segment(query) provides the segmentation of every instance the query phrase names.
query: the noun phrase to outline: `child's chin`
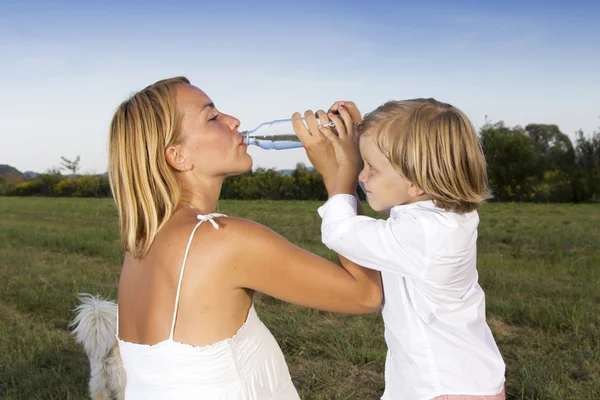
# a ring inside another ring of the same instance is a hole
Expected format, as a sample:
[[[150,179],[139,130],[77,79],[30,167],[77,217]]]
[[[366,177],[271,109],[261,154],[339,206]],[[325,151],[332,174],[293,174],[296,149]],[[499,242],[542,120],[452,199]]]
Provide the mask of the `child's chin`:
[[[373,201],[367,197],[367,201],[369,205],[371,208],[372,209],[377,212],[382,212],[381,209],[382,209],[381,205],[377,204],[377,202]]]
[[[370,207],[375,211],[382,214],[389,215],[390,211],[390,207],[387,207],[370,200],[367,197],[367,201]]]

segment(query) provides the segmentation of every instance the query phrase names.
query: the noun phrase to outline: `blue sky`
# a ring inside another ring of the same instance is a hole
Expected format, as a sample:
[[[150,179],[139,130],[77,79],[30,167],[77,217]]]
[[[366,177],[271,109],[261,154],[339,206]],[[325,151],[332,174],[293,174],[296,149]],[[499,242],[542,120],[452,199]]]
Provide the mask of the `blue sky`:
[[[74,158],[80,154],[83,173],[106,172],[107,126],[117,105],[133,92],[157,80],[182,74],[208,93],[221,110],[238,117],[247,130],[266,120],[289,117],[293,112],[327,107],[336,100],[354,100],[364,113],[391,99],[433,97],[461,108],[479,128],[487,117],[493,121],[503,120],[509,125],[536,123],[555,123],[572,138],[579,128],[590,134],[600,126],[600,1],[505,1],[493,3],[477,1],[296,1],[207,1],[156,3],[149,1],[0,1],[0,164],[10,164],[22,171],[31,170],[41,172],[60,163],[60,157]],[[307,162],[302,150],[270,151],[251,148],[255,166],[289,168],[299,161]]]

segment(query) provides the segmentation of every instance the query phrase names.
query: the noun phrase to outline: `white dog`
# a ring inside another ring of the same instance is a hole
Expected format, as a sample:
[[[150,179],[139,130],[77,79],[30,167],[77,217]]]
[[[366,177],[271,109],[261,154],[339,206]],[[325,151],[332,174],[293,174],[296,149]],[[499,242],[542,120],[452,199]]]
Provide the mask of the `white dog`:
[[[77,343],[82,345],[90,361],[90,376],[89,387],[90,397],[94,400],[123,400],[126,383],[126,375],[121,362],[119,348],[116,340],[117,304],[89,294],[79,294],[80,303],[74,310],[76,315],[70,325],[75,327],[72,332],[75,336]]]

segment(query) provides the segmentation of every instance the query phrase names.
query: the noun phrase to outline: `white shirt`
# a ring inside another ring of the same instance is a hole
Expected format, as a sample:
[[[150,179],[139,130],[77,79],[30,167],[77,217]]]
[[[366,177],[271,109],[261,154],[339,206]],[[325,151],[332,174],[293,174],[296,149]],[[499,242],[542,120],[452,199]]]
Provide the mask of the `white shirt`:
[[[358,264],[381,272],[385,297],[382,313],[385,325],[385,337],[388,348],[385,372],[386,389],[382,399],[425,400],[441,395],[463,394],[468,395],[493,395],[501,393],[504,386],[505,364],[486,321],[484,292],[479,285],[476,264],[476,244],[479,219],[477,212],[458,214],[437,207],[431,200],[393,207],[387,220],[380,220],[357,215],[357,201],[354,196],[341,194],[334,196],[318,210],[322,218],[322,241],[330,249]]]

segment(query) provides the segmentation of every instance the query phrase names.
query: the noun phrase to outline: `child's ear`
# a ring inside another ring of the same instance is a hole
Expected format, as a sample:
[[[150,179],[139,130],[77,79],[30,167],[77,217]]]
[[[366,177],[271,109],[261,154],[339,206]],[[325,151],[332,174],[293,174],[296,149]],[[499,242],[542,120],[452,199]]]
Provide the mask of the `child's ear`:
[[[413,183],[411,182],[409,187],[408,190],[410,196],[413,197],[417,197],[421,196],[425,194],[425,192]]]

